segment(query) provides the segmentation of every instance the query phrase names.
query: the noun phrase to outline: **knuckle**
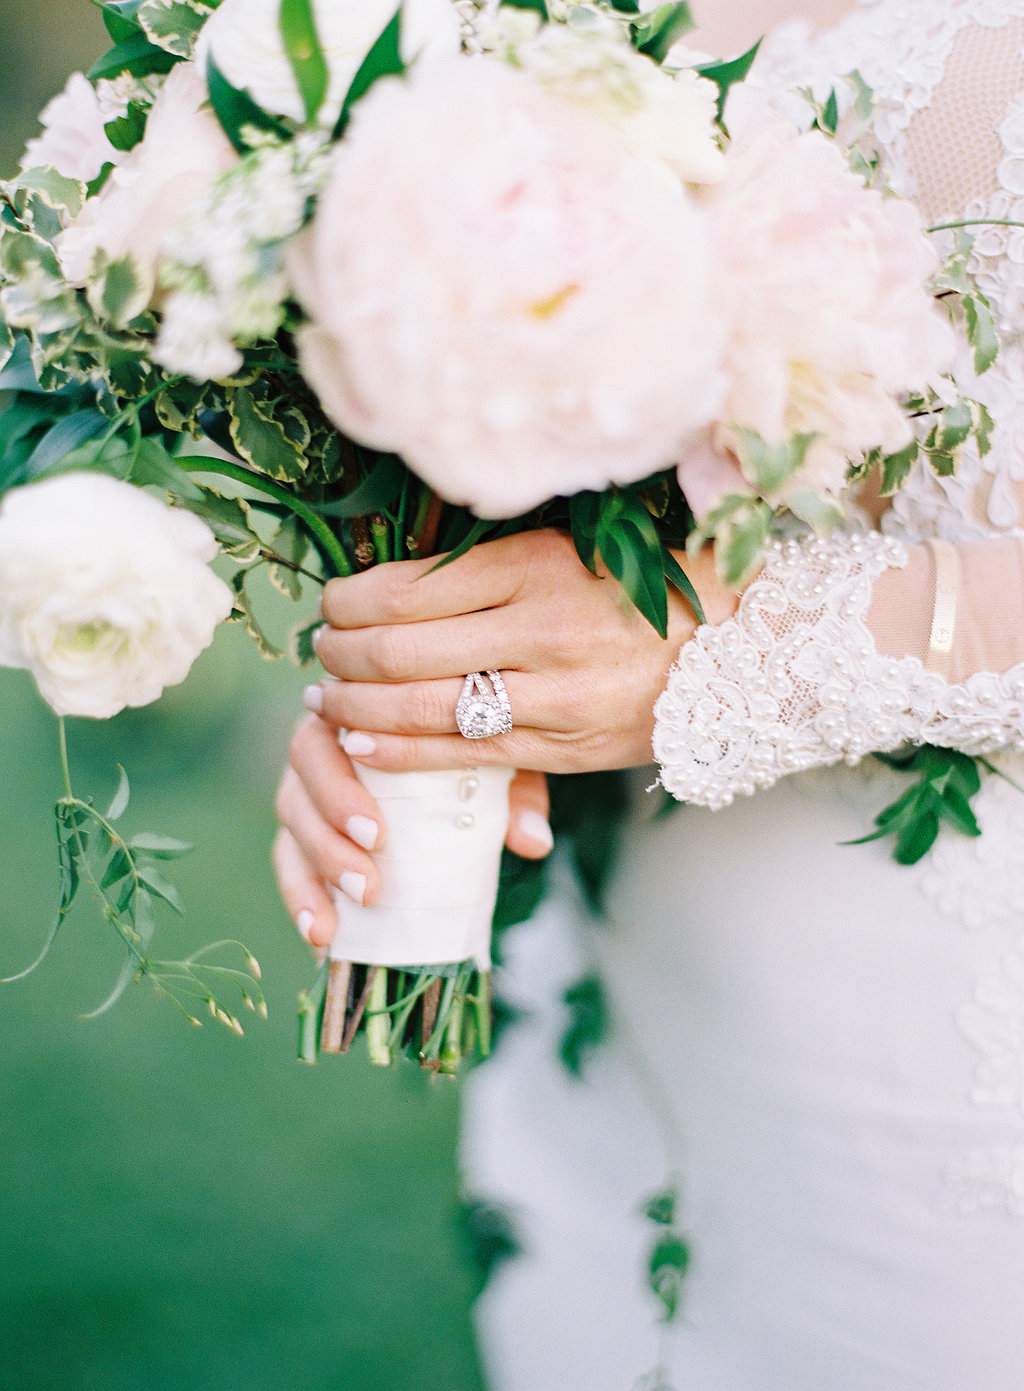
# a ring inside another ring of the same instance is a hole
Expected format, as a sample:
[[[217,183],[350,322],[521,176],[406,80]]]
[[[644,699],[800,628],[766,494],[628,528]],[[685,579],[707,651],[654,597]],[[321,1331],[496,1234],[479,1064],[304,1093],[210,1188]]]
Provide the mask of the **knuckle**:
[[[410,688],[407,699],[407,709],[406,714],[409,733],[426,734],[436,733],[444,721],[441,702],[438,692],[432,684],[418,683]]]
[[[414,635],[407,626],[384,626],[376,630],[371,638],[369,656],[372,667],[377,674],[387,680],[401,681],[410,679],[416,672],[416,643]]]
[[[409,621],[415,617],[418,603],[418,595],[415,588],[416,579],[403,565],[386,565],[379,567],[378,574],[380,591],[379,602],[382,615],[386,620],[399,623]]]

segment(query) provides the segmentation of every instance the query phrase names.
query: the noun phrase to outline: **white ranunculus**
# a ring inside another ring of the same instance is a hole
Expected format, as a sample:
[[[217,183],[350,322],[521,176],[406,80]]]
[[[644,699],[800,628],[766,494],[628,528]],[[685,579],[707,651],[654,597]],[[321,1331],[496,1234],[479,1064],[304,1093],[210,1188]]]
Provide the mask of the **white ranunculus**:
[[[491,517],[516,515],[551,497],[638,479],[675,461],[691,434],[715,418],[724,389],[719,365],[723,338],[712,258],[703,217],[683,189],[631,154],[604,121],[544,90],[526,74],[482,56],[427,64],[405,81],[380,81],[359,106],[312,223],[291,247],[289,267],[311,324],[298,337],[301,366],[331,419],[354,438],[397,453],[445,498]]]
[[[868,189],[848,167],[843,151],[821,133],[798,134],[764,108],[760,120],[748,120],[734,134],[726,180],[709,194],[707,206],[734,294],[726,362],[730,389],[716,443],[734,449],[738,441],[731,427],[747,427],[773,445],[805,432],[818,435],[792,484],[834,494],[843,490],[849,465],[877,446],[892,453],[909,444],[913,431],[900,402],[905,394],[926,388],[952,366],[956,339],[928,288],[940,262],[912,205]]]
[[[111,261],[130,253],[142,274],[155,285],[155,270],[167,232],[182,219],[220,173],[234,165],[238,158],[208,105],[208,93],[204,77],[195,63],[180,63],[169,73],[149,115],[145,135],[96,196],[87,200],[77,219],[58,237],[58,252],[64,276],[74,285],[86,285],[97,251]]]
[[[201,63],[209,53],[228,82],[247,91],[264,110],[302,122],[305,117],[304,105],[280,33],[280,0],[224,0],[202,29],[195,54]],[[350,85],[360,65],[396,11],[395,0],[314,0],[313,11],[318,38],[329,69],[328,91],[317,121],[328,128],[334,125]],[[406,0],[403,7],[402,56],[407,63],[419,56],[447,55],[458,51],[460,40],[459,20],[451,0]]]
[[[76,72],[69,77],[64,89],[46,105],[40,115],[43,133],[29,141],[21,160],[21,169],[52,166],[62,175],[89,183],[98,176],[106,163],[118,164],[125,156],[109,142],[104,127],[106,118],[93,87],[82,73]]]
[[[66,474],[8,492],[0,508],[0,664],[30,670],[43,697],[58,714],[107,718],[125,707],[147,705],[167,687],[181,681],[233,606],[230,590],[208,567],[218,548],[209,527],[191,513],[170,508],[143,490],[107,475],[83,472]]]

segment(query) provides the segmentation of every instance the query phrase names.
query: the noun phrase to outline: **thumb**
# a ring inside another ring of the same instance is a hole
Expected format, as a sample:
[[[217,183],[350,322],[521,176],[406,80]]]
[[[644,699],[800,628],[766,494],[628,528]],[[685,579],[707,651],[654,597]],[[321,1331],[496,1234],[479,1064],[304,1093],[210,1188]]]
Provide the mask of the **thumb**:
[[[548,820],[549,800],[546,774],[534,771],[518,771],[510,785],[510,820],[505,842],[509,849],[524,858],[541,859],[549,853],[554,842]]]

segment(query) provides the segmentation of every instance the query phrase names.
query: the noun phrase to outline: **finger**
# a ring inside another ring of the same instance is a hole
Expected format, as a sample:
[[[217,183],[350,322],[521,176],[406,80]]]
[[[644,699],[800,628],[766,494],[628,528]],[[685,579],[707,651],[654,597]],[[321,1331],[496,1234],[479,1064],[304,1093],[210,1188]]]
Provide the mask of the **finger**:
[[[294,770],[289,768],[283,779],[278,794],[278,812],[280,820],[293,837],[313,870],[328,884],[337,888],[356,904],[370,904],[377,897],[380,887],[379,874],[371,856],[346,836],[340,833],[322,817]]]
[[[318,658],[327,671],[335,677],[355,681],[392,683],[458,677],[477,670],[526,670],[536,665],[538,646],[532,627],[517,624],[509,607],[447,618],[347,629],[326,626],[318,631],[315,645]]]
[[[311,945],[325,947],[329,945],[336,927],[335,909],[324,884],[306,859],[291,833],[282,827],[275,838],[271,851],[272,862],[281,898],[299,933]]]
[[[460,677],[443,680],[385,684],[328,680],[307,688],[303,698],[308,708],[321,714],[326,721],[339,728],[417,735],[457,734],[456,709],[465,684]],[[559,686],[527,672],[506,674],[505,685],[516,724],[522,727],[569,729],[575,725],[575,708],[559,698]]]
[[[591,742],[555,732],[516,728],[511,733],[476,739],[445,735],[417,737],[349,730],[344,737],[344,749],[355,763],[390,771],[457,769],[473,765],[488,766],[494,765],[549,772],[577,772],[584,766]],[[611,767],[611,763],[598,760],[594,766]]]
[[[438,556],[423,560],[385,563],[348,578],[330,580],[323,592],[321,605],[324,618],[334,626],[349,629],[420,621],[470,613],[507,603],[518,587],[523,568],[516,558],[519,538],[511,537],[473,547],[466,555],[438,567]]]
[[[356,778],[351,762],[339,746],[337,729],[311,714],[299,727],[293,737],[290,752],[291,765],[321,817],[332,827],[366,850],[379,850],[385,841],[385,826],[380,810],[375,800]],[[279,819],[284,819],[279,805]]]
[[[542,772],[521,770],[515,776],[510,787],[510,821],[505,843],[511,851],[525,858],[538,859],[545,857],[553,847],[553,837],[548,818],[549,810],[549,796],[546,776]]]

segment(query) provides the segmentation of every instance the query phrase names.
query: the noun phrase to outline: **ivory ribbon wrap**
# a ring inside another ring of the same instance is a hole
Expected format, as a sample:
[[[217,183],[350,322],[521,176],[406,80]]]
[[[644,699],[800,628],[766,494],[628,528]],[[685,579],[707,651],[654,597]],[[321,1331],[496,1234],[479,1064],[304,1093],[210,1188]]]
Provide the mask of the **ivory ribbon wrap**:
[[[503,843],[508,824],[511,769],[488,767],[451,771],[394,773],[357,766],[357,776],[379,803],[386,828],[386,845],[373,855],[383,883],[379,899],[370,907],[359,907],[339,891],[333,893],[339,923],[330,948],[331,959],[392,966],[432,965],[472,959],[481,971],[490,967],[490,934]]]

